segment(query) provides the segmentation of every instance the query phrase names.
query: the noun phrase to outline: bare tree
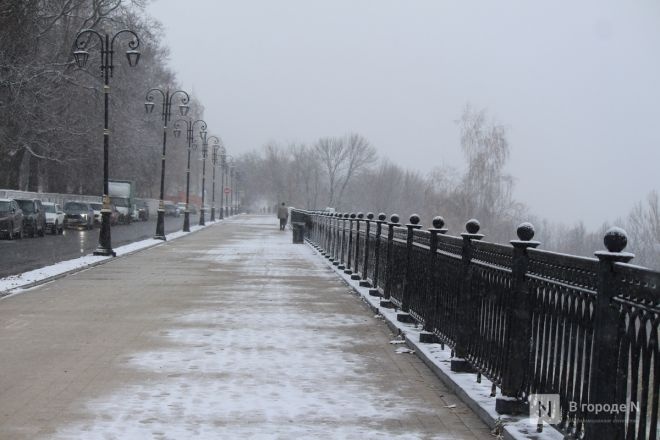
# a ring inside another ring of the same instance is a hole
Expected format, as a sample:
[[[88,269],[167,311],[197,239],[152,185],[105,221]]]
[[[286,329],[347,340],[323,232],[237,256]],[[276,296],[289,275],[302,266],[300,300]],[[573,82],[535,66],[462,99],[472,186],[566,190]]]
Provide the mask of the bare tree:
[[[328,205],[333,207],[340,206],[346,189],[353,178],[360,172],[364,170],[374,163],[377,155],[376,150],[365,138],[358,134],[350,134],[342,138],[323,138],[318,141],[315,147],[316,151],[327,177],[328,199]]]
[[[626,225],[626,229],[630,236],[630,248],[636,254],[635,263],[653,268],[660,269],[660,197],[657,191],[652,191],[647,197],[646,204],[639,202],[634,206],[628,217]]]
[[[464,110],[462,116],[458,122],[461,134],[461,146],[468,164],[468,168],[463,180],[460,200],[464,203],[461,210],[464,218],[475,217],[483,221],[485,225],[489,225],[489,233],[499,238],[504,234],[508,235],[511,225],[502,220],[512,218],[512,213],[518,212],[521,207],[512,199],[513,178],[503,172],[503,168],[509,156],[509,145],[507,140],[505,126],[487,121],[487,114],[485,110],[476,110],[468,105]]]
[[[292,163],[292,174],[295,183],[301,193],[295,198],[306,207],[313,209],[318,208],[318,199],[321,188],[321,165],[313,150],[303,144],[294,144],[289,147]]]
[[[0,0],[0,187],[45,191],[99,193],[101,174],[101,140],[103,97],[98,67],[92,66],[82,71],[75,68],[71,51],[76,32],[84,28],[94,28],[101,31],[129,27],[140,35],[141,64],[135,70],[118,61],[113,72],[117,86],[112,88],[111,113],[112,148],[111,176],[139,180],[138,191],[145,195],[151,194],[158,172],[158,152],[150,147],[159,139],[158,121],[144,118],[141,100],[135,98],[154,86],[175,87],[175,77],[165,66],[166,50],[158,42],[163,38],[160,25],[145,17],[142,8],[145,1],[138,0]],[[98,50],[96,41],[90,40],[91,51]]]

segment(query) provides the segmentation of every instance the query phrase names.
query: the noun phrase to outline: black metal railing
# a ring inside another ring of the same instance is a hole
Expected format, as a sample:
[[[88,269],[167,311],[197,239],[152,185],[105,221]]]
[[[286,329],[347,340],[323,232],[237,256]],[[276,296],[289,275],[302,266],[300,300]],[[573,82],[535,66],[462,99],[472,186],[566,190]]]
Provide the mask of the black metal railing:
[[[500,414],[520,414],[536,408],[535,395],[553,395],[558,397],[559,409],[554,419],[540,406],[537,430],[542,430],[544,420],[549,421],[569,438],[606,440],[659,439],[658,414],[660,403],[660,273],[628,263],[634,256],[623,251],[627,242],[625,232],[618,228],[609,229],[604,240],[607,251],[595,252],[596,258],[572,256],[536,249],[533,225],[524,222],[517,230],[518,239],[505,246],[484,241],[477,220],[468,220],[460,237],[448,235],[441,217],[433,218],[433,228],[423,230],[418,216],[412,215],[408,224],[400,225],[398,215],[392,215],[388,223],[385,215],[336,213],[296,210],[296,215],[305,219],[307,239],[337,266],[369,289],[369,294],[381,297],[380,306],[397,309],[397,320],[417,323],[423,327],[421,342],[437,342],[452,348],[451,369],[456,372],[474,372],[491,380],[496,409]]]

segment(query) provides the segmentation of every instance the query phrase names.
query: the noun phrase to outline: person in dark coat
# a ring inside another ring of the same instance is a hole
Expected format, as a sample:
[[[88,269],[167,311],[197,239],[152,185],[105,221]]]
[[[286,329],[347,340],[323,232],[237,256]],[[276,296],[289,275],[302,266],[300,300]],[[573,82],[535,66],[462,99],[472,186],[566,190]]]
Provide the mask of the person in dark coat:
[[[288,215],[288,209],[285,204],[286,203],[282,202],[277,211],[277,216],[280,222],[280,230],[285,230],[285,227],[287,223]]]

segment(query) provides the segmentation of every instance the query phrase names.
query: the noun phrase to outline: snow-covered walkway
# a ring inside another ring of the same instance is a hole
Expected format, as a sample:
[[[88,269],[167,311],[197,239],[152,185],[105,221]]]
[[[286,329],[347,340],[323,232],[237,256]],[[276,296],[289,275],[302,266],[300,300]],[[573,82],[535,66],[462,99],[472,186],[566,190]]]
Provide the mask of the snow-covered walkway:
[[[403,353],[384,323],[305,245],[292,245],[290,232],[279,232],[275,219],[261,216],[241,216],[172,242],[98,266],[3,300],[0,305],[0,438],[15,439],[372,439],[490,439],[488,428],[412,354]]]

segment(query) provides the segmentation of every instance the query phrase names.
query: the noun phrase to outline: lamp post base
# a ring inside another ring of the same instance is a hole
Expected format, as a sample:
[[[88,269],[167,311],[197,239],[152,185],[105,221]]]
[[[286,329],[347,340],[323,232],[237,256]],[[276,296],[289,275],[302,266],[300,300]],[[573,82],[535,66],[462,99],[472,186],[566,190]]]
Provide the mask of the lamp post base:
[[[200,212],[199,225],[202,226],[206,225],[205,224],[205,209],[201,207]]]
[[[190,232],[190,225],[189,216],[189,212],[187,209],[184,214],[184,218],[183,231],[186,232]]]
[[[212,206],[211,211],[210,221],[215,221],[215,208],[213,207]]]
[[[164,228],[164,211],[159,209],[158,212],[157,223],[156,228],[156,232],[153,238],[156,239],[165,241],[166,239]]]
[[[116,257],[116,253],[111,249],[105,248],[103,248],[100,246],[93,251],[93,255],[96,256],[109,256]]]
[[[115,257],[116,255],[111,246],[111,237],[110,216],[110,212],[104,209],[101,213],[102,218],[101,221],[101,225],[99,237],[99,242],[98,247],[94,250],[93,255],[98,256],[110,256]]]

